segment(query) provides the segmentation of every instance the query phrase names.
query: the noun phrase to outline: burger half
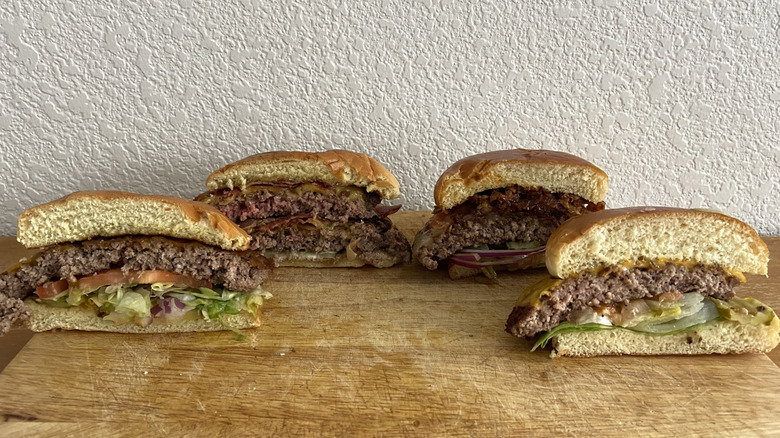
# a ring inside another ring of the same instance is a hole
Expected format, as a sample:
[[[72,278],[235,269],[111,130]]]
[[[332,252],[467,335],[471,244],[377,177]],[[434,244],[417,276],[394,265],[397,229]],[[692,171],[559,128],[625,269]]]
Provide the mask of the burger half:
[[[468,157],[456,162],[442,174],[435,186],[434,193],[435,207],[433,215],[416,237],[413,246],[413,255],[426,268],[435,270],[442,261],[447,263],[450,275],[453,279],[482,274],[494,279],[496,270],[512,270],[544,266],[544,252],[547,239],[558,226],[570,217],[603,209],[609,179],[602,170],[587,161],[567,153],[554,151],[516,149],[484,153]]]
[[[543,279],[523,291],[506,323],[506,330],[517,337],[538,338],[534,349],[553,343],[553,356],[646,355],[768,352],[778,344],[780,324],[772,309],[755,299],[736,297],[735,288],[746,280],[743,273],[767,274],[768,248],[752,228],[738,220],[718,212],[660,207],[635,207],[597,212],[571,219],[555,231],[548,241],[546,263],[552,278]]]
[[[380,204],[384,200],[400,198],[399,184],[395,177],[376,160],[363,154],[341,150],[315,152],[279,151],[258,154],[228,165],[210,175],[207,180],[209,191],[198,196],[196,200],[211,204],[252,236],[251,248],[272,259],[277,266],[334,267],[356,267],[367,265],[383,268],[411,260],[410,245],[403,233],[396,228],[387,216],[401,208]]]
[[[144,195],[114,191],[75,192],[61,199],[25,210],[19,218],[17,239],[27,248],[41,248],[36,255],[19,263],[0,275],[0,334],[6,333],[13,324],[25,324],[34,331],[61,329],[137,333],[205,331],[248,328],[259,324],[260,308],[267,293],[260,287],[270,272],[270,263],[257,253],[248,251],[249,236],[215,209],[205,204],[175,197]]]

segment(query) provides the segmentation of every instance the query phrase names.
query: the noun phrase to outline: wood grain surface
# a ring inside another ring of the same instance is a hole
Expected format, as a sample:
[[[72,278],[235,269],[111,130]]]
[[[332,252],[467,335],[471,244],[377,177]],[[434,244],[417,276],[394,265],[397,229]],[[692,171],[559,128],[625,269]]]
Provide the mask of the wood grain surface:
[[[503,326],[521,288],[545,273],[541,270],[501,275],[495,284],[472,280],[452,282],[443,271],[431,272],[413,264],[389,269],[277,269],[266,287],[275,295],[265,306],[263,327],[248,332],[245,341],[236,341],[231,332],[159,335],[53,332],[35,334],[0,374],[1,436],[136,436],[144,432],[159,435],[372,435],[627,436],[713,435],[722,436],[771,435],[780,431],[780,370],[767,355],[672,357],[621,357],[551,360],[548,351],[529,352],[531,343],[503,333]],[[779,309],[780,302],[774,294],[780,280],[780,267],[772,261],[769,278],[751,276],[739,295],[756,297]],[[409,211],[393,217],[410,238],[429,214]],[[6,268],[23,253],[11,239],[0,240],[0,268]],[[780,238],[767,238],[772,253],[780,253]],[[0,351],[12,351],[5,342]]]

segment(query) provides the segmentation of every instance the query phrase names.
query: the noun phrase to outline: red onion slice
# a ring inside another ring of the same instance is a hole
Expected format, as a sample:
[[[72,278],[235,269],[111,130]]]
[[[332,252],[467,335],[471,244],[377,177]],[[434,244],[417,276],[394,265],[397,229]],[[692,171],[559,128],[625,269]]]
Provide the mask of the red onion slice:
[[[470,268],[478,269],[483,267],[512,264],[520,261],[532,255],[543,253],[545,250],[545,246],[540,247],[527,250],[487,250],[465,249],[449,257],[448,260],[454,264]]]

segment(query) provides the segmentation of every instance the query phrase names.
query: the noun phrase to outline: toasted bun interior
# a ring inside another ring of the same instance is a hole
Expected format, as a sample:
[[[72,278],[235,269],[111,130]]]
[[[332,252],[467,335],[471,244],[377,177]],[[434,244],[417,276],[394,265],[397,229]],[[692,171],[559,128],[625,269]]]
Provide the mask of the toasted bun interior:
[[[321,152],[277,151],[258,154],[228,165],[212,173],[207,179],[207,185],[210,190],[236,187],[243,190],[249,182],[263,182],[272,183],[281,181],[295,183],[318,181],[333,185],[352,185],[365,188],[369,192],[377,192],[383,199],[394,199],[400,197],[400,189],[398,181],[387,169],[374,159],[364,154],[343,150],[330,150]]]
[[[95,312],[81,307],[60,308],[38,303],[32,297],[24,301],[32,309],[32,315],[26,324],[32,331],[39,332],[56,329],[126,333],[165,333],[219,331],[227,329],[216,320],[209,321],[198,318],[184,318],[174,321],[156,320],[147,327],[142,327],[135,324],[128,324],[116,325],[97,316]],[[260,321],[249,313],[244,312],[237,314],[225,314],[221,317],[228,326],[240,329],[255,327],[260,325]]]
[[[85,240],[95,237],[109,237],[123,235],[159,235],[194,240],[229,250],[245,250],[249,248],[250,236],[213,207],[207,204],[169,196],[145,195],[116,191],[89,191],[74,193],[57,200],[25,210],[19,217],[17,240],[28,248],[41,247],[59,243]]]
[[[573,193],[593,202],[602,202],[608,190],[608,177],[606,173],[588,161],[567,153],[555,151],[516,149],[490,152],[467,157],[455,163],[443,173],[437,182],[434,191],[434,198],[437,208],[449,209],[462,203],[475,194],[487,190],[516,185],[532,188],[543,188],[554,193]]]
[[[767,246],[752,227],[734,218],[719,212],[661,207],[632,207],[588,213],[568,220],[553,233],[547,243],[546,252],[546,265],[552,275],[559,278],[566,278],[579,273],[617,264],[636,261],[641,258],[688,263],[697,263],[750,273],[767,275],[769,252]]]
[[[552,357],[561,356],[584,357],[610,355],[668,355],[764,353],[774,349],[780,340],[780,321],[775,317],[769,325],[759,325],[741,324],[737,322],[721,320],[691,332],[660,336],[655,336],[624,330],[611,330],[567,333],[557,336],[552,340],[553,350]]]

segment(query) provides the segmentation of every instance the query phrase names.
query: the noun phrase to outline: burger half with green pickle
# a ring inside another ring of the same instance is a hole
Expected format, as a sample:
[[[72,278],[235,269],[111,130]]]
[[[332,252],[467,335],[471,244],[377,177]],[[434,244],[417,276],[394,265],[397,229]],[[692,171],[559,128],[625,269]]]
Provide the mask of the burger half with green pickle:
[[[718,212],[661,207],[633,207],[603,211],[573,218],[559,227],[547,241],[546,264],[551,276],[532,284],[522,292],[506,324],[506,330],[516,336],[536,340],[533,350],[552,344],[552,356],[649,355],[675,354],[748,353],[769,352],[780,340],[780,321],[769,306],[755,299],[736,296],[736,291],[746,280],[744,273],[767,275],[769,252],[767,246],[752,228],[739,220]]]

